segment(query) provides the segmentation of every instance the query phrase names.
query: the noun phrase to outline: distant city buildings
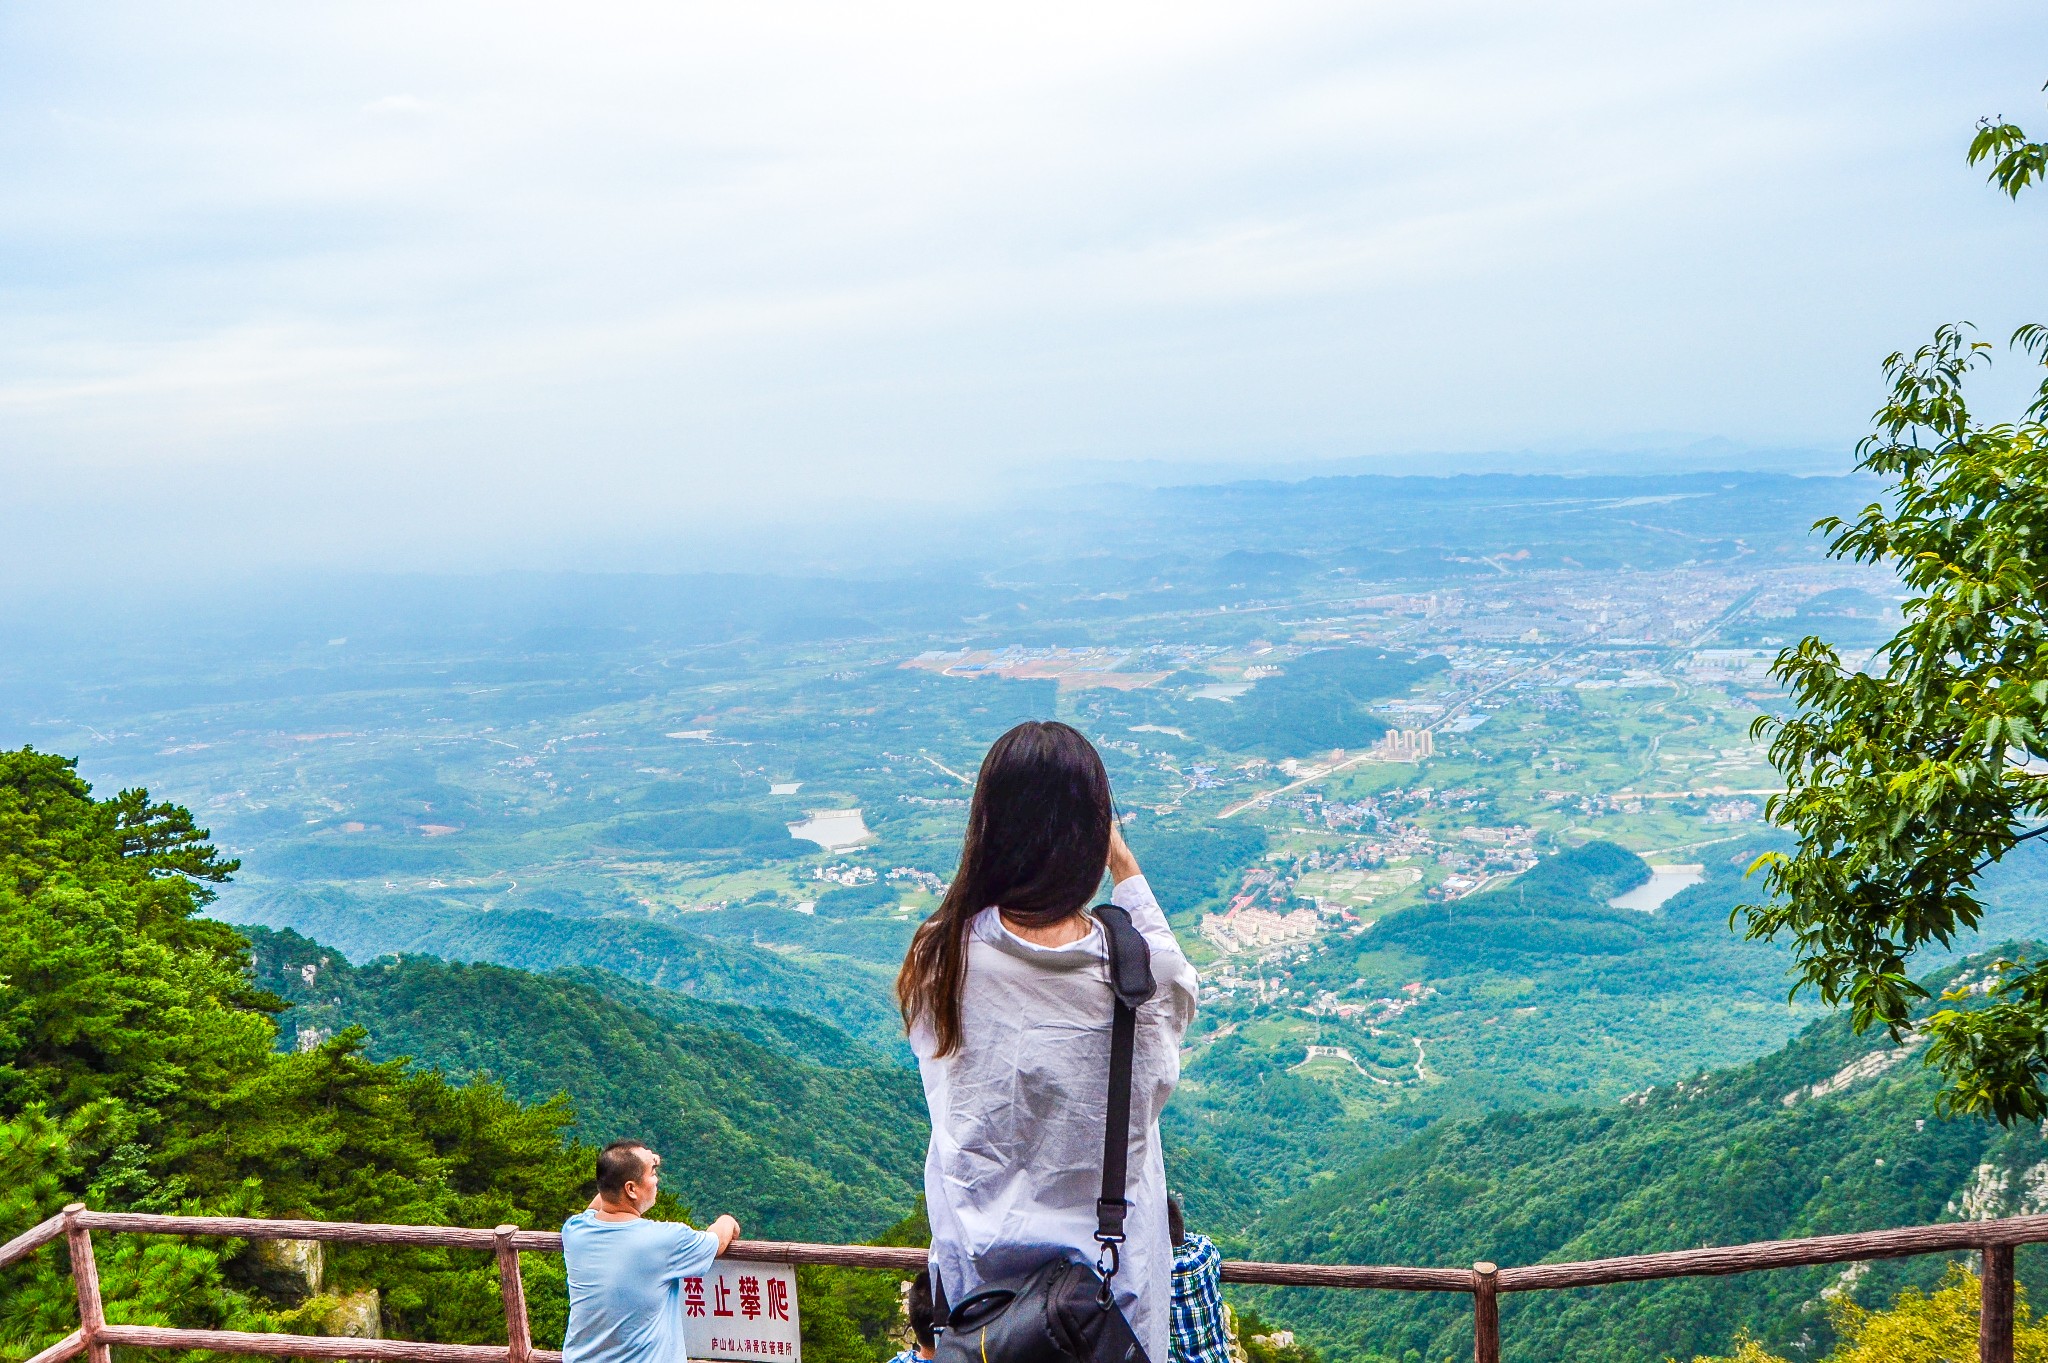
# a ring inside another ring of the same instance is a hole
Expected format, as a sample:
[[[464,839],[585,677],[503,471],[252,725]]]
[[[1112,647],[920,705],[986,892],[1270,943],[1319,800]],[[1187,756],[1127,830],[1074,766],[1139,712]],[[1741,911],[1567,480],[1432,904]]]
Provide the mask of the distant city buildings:
[[[890,869],[886,874],[886,879],[892,882],[907,881],[934,895],[943,895],[947,887],[945,881],[938,875],[918,868],[903,866],[898,866]]]
[[[1777,649],[1698,649],[1686,659],[1682,669],[1689,677],[1703,681],[1721,680],[1754,683],[1768,680],[1770,667],[1776,656]]]
[[[1419,762],[1434,755],[1434,735],[1429,729],[1394,729],[1390,728],[1383,739],[1372,748],[1374,755],[1385,761]]]
[[[1226,913],[1205,915],[1200,926],[1200,934],[1220,951],[1231,954],[1283,946],[1312,939],[1322,931],[1322,920],[1315,910],[1303,907],[1284,914],[1248,903],[1248,897],[1241,897]]]

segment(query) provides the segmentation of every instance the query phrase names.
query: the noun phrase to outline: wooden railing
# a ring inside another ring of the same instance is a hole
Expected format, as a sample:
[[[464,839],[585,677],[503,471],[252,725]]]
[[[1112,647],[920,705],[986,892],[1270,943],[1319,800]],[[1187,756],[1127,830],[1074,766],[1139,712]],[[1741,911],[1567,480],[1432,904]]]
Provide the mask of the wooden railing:
[[[0,1270],[60,1238],[68,1244],[81,1327],[31,1358],[27,1363],[65,1363],[83,1353],[89,1363],[110,1363],[109,1349],[116,1345],[324,1359],[388,1360],[416,1363],[560,1363],[561,1353],[533,1348],[518,1258],[521,1251],[561,1252],[561,1234],[502,1225],[491,1229],[105,1213],[74,1204],[0,1247]],[[91,1240],[92,1231],[467,1248],[495,1254],[507,1326],[506,1347],[251,1333],[110,1324],[105,1318]],[[2048,1241],[2048,1214],[1500,1269],[1487,1261],[1462,1269],[1225,1261],[1221,1276],[1235,1283],[1331,1288],[1464,1293],[1474,1298],[1474,1363],[1499,1363],[1499,1294],[1842,1263],[1961,1251],[1982,1253],[1979,1363],[2013,1363],[2014,1248]],[[916,1272],[926,1264],[925,1249],[736,1240],[727,1252],[732,1258]]]

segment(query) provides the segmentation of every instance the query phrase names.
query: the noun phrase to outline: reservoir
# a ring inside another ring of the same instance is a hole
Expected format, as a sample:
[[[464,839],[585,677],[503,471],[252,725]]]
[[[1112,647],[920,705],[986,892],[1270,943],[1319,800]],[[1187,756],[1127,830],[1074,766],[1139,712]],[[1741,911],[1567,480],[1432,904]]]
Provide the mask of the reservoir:
[[[848,810],[812,810],[804,822],[787,825],[793,837],[814,842],[830,851],[837,851],[869,841],[872,835],[865,826],[861,809],[855,808]]]
[[[1704,877],[1704,866],[1697,864],[1682,865],[1652,865],[1650,879],[1643,884],[1609,901],[1611,907],[1649,912],[1659,907],[1680,891],[1700,883]]]

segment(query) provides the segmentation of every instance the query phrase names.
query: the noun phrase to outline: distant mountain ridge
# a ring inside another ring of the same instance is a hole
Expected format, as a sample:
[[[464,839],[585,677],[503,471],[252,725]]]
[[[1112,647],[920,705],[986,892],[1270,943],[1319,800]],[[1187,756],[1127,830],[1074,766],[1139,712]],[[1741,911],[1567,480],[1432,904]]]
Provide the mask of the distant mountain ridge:
[[[1239,482],[1289,482],[1348,477],[1423,479],[1450,477],[1541,477],[1590,481],[1602,477],[1641,478],[1641,470],[1655,466],[1666,478],[1703,474],[1758,473],[1780,476],[1831,476],[1847,471],[1846,447],[1754,446],[1720,437],[1647,435],[1636,439],[1589,446],[1564,443],[1521,450],[1431,451],[1282,460],[1080,459],[1057,461],[1034,478],[1049,476],[1077,486],[1111,485],[1153,488],[1218,485]]]
[[[702,999],[805,1014],[907,1061],[899,1020],[880,989],[789,962],[771,951],[701,936],[653,919],[620,915],[580,917],[527,909],[470,909],[408,902],[377,906],[343,890],[323,889],[237,897],[216,910],[235,924],[301,932],[356,961],[389,954],[428,953],[448,961],[482,961],[531,971],[590,966],[647,985]]]

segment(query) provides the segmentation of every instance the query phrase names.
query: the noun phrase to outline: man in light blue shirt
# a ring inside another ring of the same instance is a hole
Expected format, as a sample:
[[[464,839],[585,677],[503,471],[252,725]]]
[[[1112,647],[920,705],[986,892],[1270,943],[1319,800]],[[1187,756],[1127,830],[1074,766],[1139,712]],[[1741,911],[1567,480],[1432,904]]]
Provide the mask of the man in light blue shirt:
[[[656,1201],[661,1160],[652,1150],[637,1141],[614,1141],[597,1158],[597,1194],[588,1208],[567,1219],[562,1229],[570,1308],[563,1353],[564,1363],[683,1363],[686,1358],[681,1290],[685,1279],[700,1278],[740,1233],[737,1221],[722,1214],[703,1232],[681,1224],[646,1220],[644,1214]]]

